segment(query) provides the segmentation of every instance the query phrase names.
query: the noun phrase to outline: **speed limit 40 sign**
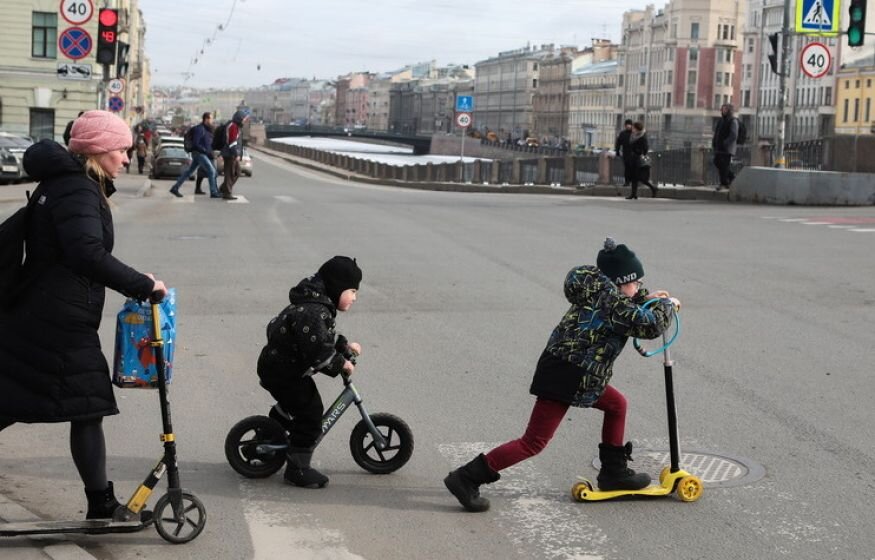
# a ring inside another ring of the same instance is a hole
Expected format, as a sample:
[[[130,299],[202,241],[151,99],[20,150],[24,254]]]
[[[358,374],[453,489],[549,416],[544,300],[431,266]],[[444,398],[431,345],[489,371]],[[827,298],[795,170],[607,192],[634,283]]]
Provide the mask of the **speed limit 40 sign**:
[[[832,60],[830,52],[825,44],[817,42],[811,42],[802,49],[800,62],[802,71],[808,76],[812,78],[819,78],[827,75],[830,69]]]
[[[470,126],[472,122],[472,118],[470,113],[466,112],[459,112],[456,116],[456,124],[462,128],[466,128]]]
[[[92,17],[94,10],[92,0],[61,0],[59,10],[63,18],[72,25],[81,25],[87,23]]]

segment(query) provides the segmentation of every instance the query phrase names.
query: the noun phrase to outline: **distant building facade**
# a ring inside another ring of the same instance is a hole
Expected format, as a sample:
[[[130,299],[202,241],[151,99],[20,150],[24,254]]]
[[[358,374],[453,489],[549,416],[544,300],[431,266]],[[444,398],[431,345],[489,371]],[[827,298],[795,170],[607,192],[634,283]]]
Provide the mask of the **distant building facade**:
[[[837,85],[835,133],[840,134],[870,135],[875,133],[875,65],[868,64],[862,59],[847,65],[837,73]]]

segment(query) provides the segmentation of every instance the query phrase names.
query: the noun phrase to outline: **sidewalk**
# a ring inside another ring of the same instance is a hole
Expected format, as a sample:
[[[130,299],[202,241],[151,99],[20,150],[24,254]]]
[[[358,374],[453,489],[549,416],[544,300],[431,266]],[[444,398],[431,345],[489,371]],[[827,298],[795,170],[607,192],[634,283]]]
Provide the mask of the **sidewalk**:
[[[613,196],[624,197],[630,193],[630,188],[610,185],[600,185],[584,187],[575,187],[571,186],[553,187],[545,185],[516,185],[504,186],[473,183],[442,183],[410,182],[388,179],[378,179],[262,146],[249,144],[248,148],[275,157],[302,167],[352,181],[364,183],[434,191],[514,193],[519,194],[553,194],[609,197]],[[659,199],[696,200],[729,202],[729,190],[715,190],[715,186],[699,186],[701,187],[659,185]],[[639,188],[639,198],[650,198],[650,191],[645,185]]]

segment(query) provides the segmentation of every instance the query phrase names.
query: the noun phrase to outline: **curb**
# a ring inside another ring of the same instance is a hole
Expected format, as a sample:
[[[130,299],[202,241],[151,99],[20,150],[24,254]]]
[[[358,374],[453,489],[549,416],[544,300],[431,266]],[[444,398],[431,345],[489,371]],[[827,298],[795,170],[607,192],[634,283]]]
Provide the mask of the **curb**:
[[[76,544],[69,542],[61,535],[41,535],[26,537],[33,543],[35,548],[41,548],[43,553],[53,560],[98,560],[97,558]],[[42,519],[19,504],[12,501],[0,493],[0,519],[7,521],[12,520],[20,522],[31,521],[41,521]],[[43,544],[51,540],[51,544]]]
[[[471,183],[442,183],[408,182],[390,179],[379,179],[354,173],[347,170],[332,167],[261,146],[248,145],[248,148],[304,168],[346,180],[368,184],[420,190],[480,193],[549,194],[584,196],[623,196],[625,187],[609,185],[599,185],[584,187],[565,186],[557,187],[542,185],[524,185],[496,186]],[[683,187],[659,186],[660,200],[696,200],[714,202],[731,202],[728,190],[715,191],[712,187]],[[642,191],[645,198],[649,198],[647,191]]]

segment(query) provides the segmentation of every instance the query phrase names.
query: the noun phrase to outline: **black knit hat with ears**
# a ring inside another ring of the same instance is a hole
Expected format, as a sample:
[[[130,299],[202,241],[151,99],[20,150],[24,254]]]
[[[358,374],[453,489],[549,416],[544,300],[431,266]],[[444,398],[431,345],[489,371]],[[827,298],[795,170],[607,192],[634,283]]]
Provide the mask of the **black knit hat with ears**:
[[[607,237],[603,249],[599,251],[597,258],[597,266],[611,281],[618,285],[640,280],[644,275],[643,265],[633,252],[625,245],[618,245],[613,238]]]
[[[318,269],[318,274],[325,284],[326,290],[328,296],[336,306],[338,304],[340,296],[345,290],[352,289],[358,289],[362,278],[362,271],[358,266],[355,259],[344,256],[336,256],[326,262]]]

